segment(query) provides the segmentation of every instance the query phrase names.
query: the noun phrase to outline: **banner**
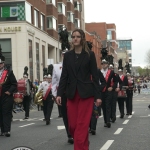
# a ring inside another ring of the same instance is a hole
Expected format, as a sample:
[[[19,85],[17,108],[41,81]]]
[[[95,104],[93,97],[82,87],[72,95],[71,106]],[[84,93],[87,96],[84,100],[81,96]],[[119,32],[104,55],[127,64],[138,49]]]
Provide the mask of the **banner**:
[[[2,7],[1,10],[1,17],[4,18],[13,17],[17,17],[18,15],[18,7]]]

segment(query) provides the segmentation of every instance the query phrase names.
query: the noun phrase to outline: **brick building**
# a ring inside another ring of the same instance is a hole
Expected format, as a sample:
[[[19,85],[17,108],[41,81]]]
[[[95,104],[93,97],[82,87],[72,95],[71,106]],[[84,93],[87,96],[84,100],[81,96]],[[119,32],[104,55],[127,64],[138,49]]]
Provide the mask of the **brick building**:
[[[103,44],[103,41],[109,41],[110,44],[109,49],[109,55],[112,55],[114,58],[114,64],[116,69],[117,67],[117,55],[116,50],[118,46],[116,40],[116,25],[114,24],[108,24],[104,22],[100,23],[102,22],[98,23],[86,23],[85,25],[86,31],[91,32],[96,32],[99,36],[100,34],[100,38]]]
[[[84,0],[10,0],[0,0],[0,42],[4,56],[6,57],[6,64],[10,64],[15,74],[17,79],[21,78],[23,74],[24,68],[27,65],[29,69],[29,78],[32,80],[36,79],[43,80],[43,68],[52,63],[56,63],[61,61],[61,55],[60,51],[61,45],[58,41],[58,30],[61,28],[66,27],[70,36],[72,31],[76,28],[80,28],[85,29],[84,18]]]

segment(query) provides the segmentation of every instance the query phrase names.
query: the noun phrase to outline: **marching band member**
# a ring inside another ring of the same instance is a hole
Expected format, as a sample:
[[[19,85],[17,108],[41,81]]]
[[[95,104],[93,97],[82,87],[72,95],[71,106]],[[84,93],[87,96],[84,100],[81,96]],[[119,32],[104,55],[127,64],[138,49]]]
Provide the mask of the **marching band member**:
[[[47,76],[47,81],[42,82],[38,89],[38,92],[42,90],[43,90],[43,107],[44,117],[46,120],[46,125],[49,125],[50,123],[50,119],[53,107],[54,101],[53,102],[52,91],[52,82],[51,84],[52,78],[50,74]]]
[[[17,81],[13,73],[13,71],[8,68],[6,68],[4,67],[5,63],[5,57],[2,55],[1,50],[1,46],[0,48],[0,121],[1,133],[0,135],[3,136],[10,137],[11,126],[12,114],[14,100],[13,99],[13,93],[16,92],[17,88]]]
[[[66,92],[67,102],[67,111],[69,123],[69,130],[74,140],[74,150],[89,150],[88,131],[91,117],[93,109],[94,98],[95,96],[95,103],[98,107],[101,103],[101,93],[99,90],[99,84],[98,77],[96,60],[94,52],[90,51],[87,45],[85,37],[85,33],[81,29],[77,29],[72,32],[72,39],[73,49],[66,53],[65,54],[64,56],[62,72],[57,92],[57,96],[56,100],[57,104],[61,105],[62,101],[61,97],[63,96],[64,92]],[[92,75],[92,80],[91,78]]]
[[[117,86],[118,84],[119,82],[119,86],[115,87],[117,88],[113,91],[113,94],[111,104],[111,120],[113,124],[116,120],[116,104],[118,96],[118,91],[120,91],[121,87],[121,83],[122,83],[120,78],[118,74],[116,72],[115,75],[117,83]],[[109,66],[109,69],[114,71],[114,67],[111,63]],[[112,83],[113,85],[113,81],[111,81]]]
[[[23,101],[23,105],[25,113],[25,117],[24,120],[29,119],[30,104],[31,102],[31,91],[33,87],[34,89],[34,86],[30,80],[28,79],[28,75],[27,70],[28,72],[28,68],[27,65],[24,69],[24,72],[23,77],[26,82],[28,82],[29,87],[26,88],[30,88],[26,90],[28,90],[24,96]]]
[[[133,95],[134,81],[131,77],[130,73],[127,73],[128,82],[129,88],[127,90],[127,97],[126,104],[127,114],[125,115],[132,115],[132,110],[133,106],[132,108]]]
[[[102,97],[103,95],[102,102],[102,106],[104,118],[104,127],[106,127],[110,128],[111,126],[110,120],[111,116],[111,104],[113,93],[113,92],[116,88],[117,86],[117,82],[116,78],[114,74],[114,71],[110,70],[109,70],[108,66],[109,68],[109,63],[106,59],[106,58],[102,60],[102,67],[101,72],[102,72],[106,82],[106,85],[104,89],[103,88]],[[111,83],[113,79],[113,86]],[[115,120],[115,118],[112,118],[112,120]],[[114,115],[113,117],[115,117]]]
[[[127,89],[128,87],[128,81],[127,77],[123,75],[123,72],[122,61],[120,58],[119,62],[120,62],[118,69],[118,73],[120,78],[122,82],[122,88],[123,88]],[[124,118],[124,103],[126,100],[126,96],[124,94],[126,93],[126,89],[124,92],[123,89],[119,92],[123,92],[123,95],[119,96],[118,97],[118,102],[120,113],[120,118]]]
[[[63,119],[63,120],[66,130],[68,138],[68,143],[73,144],[73,139],[70,134],[68,127],[68,123],[67,108],[67,102],[66,93],[64,92],[62,96],[62,104],[60,107],[58,104],[58,108],[59,106],[61,110],[60,109]],[[52,83],[52,88],[53,86],[52,91],[54,92],[52,92],[54,97],[58,96],[57,95],[57,88],[58,88],[61,75],[62,71],[62,63],[58,63],[60,64],[54,64],[53,67]],[[65,51],[62,51],[62,58],[64,57]]]

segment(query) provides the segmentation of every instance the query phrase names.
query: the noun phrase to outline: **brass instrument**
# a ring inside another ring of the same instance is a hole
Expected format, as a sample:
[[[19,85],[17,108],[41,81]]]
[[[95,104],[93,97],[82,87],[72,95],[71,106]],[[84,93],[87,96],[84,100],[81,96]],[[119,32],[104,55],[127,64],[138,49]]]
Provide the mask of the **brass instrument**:
[[[43,91],[41,89],[40,91],[36,93],[34,99],[34,103],[38,105],[43,106],[43,99],[42,101],[43,97]]]

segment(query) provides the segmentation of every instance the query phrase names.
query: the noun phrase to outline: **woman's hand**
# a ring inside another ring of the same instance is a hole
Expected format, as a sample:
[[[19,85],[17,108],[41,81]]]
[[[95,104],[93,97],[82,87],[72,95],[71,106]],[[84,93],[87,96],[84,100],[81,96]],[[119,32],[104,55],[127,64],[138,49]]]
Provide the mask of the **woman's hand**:
[[[102,100],[101,99],[97,99],[95,103],[95,104],[97,107],[101,105],[102,104]]]
[[[56,99],[56,103],[59,105],[61,105],[61,97],[59,95]]]

